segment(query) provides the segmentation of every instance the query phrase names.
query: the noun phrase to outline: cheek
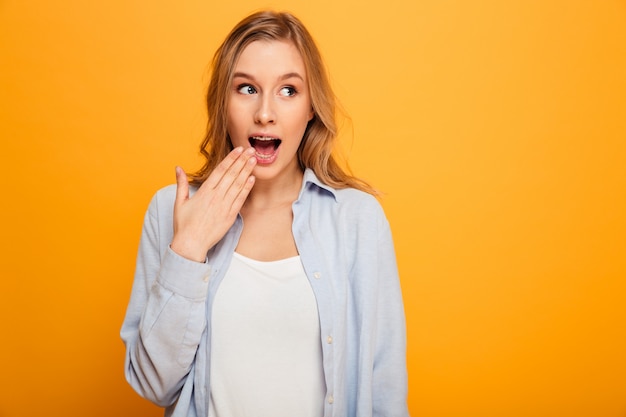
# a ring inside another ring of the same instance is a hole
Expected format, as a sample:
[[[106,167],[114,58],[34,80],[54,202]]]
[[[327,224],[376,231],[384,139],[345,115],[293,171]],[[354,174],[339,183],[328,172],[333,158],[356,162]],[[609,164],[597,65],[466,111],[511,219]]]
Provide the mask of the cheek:
[[[227,123],[230,125],[234,125],[238,124],[239,120],[241,119],[241,115],[243,110],[242,105],[235,99],[230,99],[225,107],[226,113]]]
[[[307,128],[309,121],[308,116],[301,113],[298,114],[294,114],[290,119],[289,130],[295,135],[302,136]]]
[[[241,111],[240,111],[232,106],[229,106],[227,113],[227,129],[229,133],[233,134],[242,128],[243,125],[242,120]]]
[[[292,117],[302,122],[307,123],[314,117],[314,112],[311,107],[311,105],[307,103],[303,103],[303,104],[298,106],[298,108],[293,110]]]

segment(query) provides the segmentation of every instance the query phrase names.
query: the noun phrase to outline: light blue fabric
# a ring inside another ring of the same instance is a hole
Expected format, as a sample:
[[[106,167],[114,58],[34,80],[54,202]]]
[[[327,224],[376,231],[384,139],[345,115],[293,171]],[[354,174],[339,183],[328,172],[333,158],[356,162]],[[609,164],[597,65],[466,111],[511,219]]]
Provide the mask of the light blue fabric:
[[[369,194],[353,189],[335,190],[321,183],[311,170],[306,170],[298,200],[293,205],[293,233],[300,256],[318,304],[326,390],[324,417],[408,417],[405,327],[404,312],[391,233],[388,222],[378,201]],[[226,235],[207,255],[207,263],[197,263],[180,257],[168,247],[173,235],[172,222],[175,188],[174,184],[157,192],[147,211],[140,243],[132,292],[121,334],[126,347],[125,373],[128,381],[139,394],[166,409],[165,416],[188,417],[207,417],[210,388],[210,340],[211,306],[218,287],[229,265],[243,227],[242,218],[238,218]]]

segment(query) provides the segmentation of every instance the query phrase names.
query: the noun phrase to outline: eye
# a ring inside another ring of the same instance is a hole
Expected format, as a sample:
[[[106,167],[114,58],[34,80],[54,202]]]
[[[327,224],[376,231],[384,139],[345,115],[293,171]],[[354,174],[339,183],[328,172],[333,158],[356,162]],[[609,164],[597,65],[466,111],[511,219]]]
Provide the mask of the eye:
[[[249,84],[246,84],[238,86],[237,90],[240,94],[249,95],[254,94],[256,93],[256,89],[250,85]]]
[[[296,95],[297,92],[295,88],[290,86],[287,86],[280,89],[279,93],[282,97],[283,96],[287,97]]]

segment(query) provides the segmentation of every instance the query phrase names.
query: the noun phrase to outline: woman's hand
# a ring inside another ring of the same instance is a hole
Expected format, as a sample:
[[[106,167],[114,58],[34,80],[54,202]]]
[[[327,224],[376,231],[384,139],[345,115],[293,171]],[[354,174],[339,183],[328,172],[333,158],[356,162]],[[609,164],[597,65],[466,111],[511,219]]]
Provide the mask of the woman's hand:
[[[186,174],[180,167],[176,167],[177,188],[174,209],[174,235],[171,245],[171,249],[178,254],[188,259],[199,262],[204,262],[209,249],[219,242],[233,224],[237,215],[253,186],[255,179],[251,174],[256,162],[253,148],[248,148],[245,152],[241,146],[233,150],[214,170],[193,196],[189,198],[189,186]]]

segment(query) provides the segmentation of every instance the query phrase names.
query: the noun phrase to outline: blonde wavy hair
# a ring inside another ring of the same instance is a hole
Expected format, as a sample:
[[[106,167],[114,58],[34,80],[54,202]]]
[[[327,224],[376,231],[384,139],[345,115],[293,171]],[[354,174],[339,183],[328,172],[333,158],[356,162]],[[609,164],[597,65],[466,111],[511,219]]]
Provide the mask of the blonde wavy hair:
[[[255,41],[291,41],[302,55],[307,75],[308,84],[314,116],[307,126],[297,154],[300,168],[311,168],[322,182],[334,188],[355,188],[375,195],[379,194],[371,186],[364,181],[355,177],[340,166],[334,154],[337,136],[337,123],[336,119],[337,101],[330,84],[325,66],[320,53],[312,37],[300,20],[288,12],[260,11],[245,18],[235,26],[215,53],[212,61],[210,81],[206,98],[208,114],[207,131],[199,150],[206,160],[201,169],[190,176],[190,183],[199,186],[206,180],[212,171],[227,155],[233,148],[227,130],[227,102],[236,62],[246,46]]]

